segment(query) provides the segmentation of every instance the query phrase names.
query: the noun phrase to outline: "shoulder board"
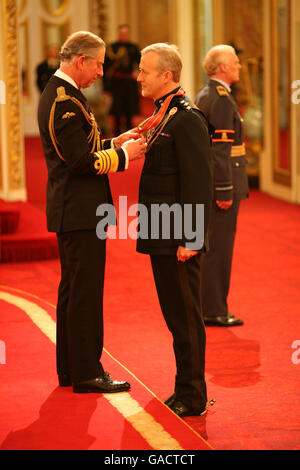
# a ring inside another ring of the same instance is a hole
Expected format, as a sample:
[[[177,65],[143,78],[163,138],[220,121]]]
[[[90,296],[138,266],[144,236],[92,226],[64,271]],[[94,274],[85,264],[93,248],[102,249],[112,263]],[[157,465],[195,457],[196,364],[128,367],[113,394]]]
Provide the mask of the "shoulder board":
[[[184,110],[188,111],[194,108],[194,105],[190,102],[183,99],[182,98],[179,102],[181,109],[185,109]]]
[[[218,92],[219,96],[229,96],[229,94],[225,87],[221,85],[217,85],[219,86],[216,86],[217,94]]]
[[[181,100],[180,102],[181,108],[187,111],[194,110],[195,110],[203,114],[202,112],[197,105],[191,102],[185,100]]]
[[[201,112],[202,113],[199,107],[195,104],[191,104],[192,109],[194,109]]]
[[[96,148],[99,150],[101,145],[100,138],[100,134],[97,125],[96,121],[93,114],[88,112],[83,105],[78,99],[73,96],[67,95],[64,87],[62,86],[56,89],[57,95],[52,105],[50,112],[49,121],[48,125],[51,139],[57,153],[62,160],[64,159],[58,148],[58,142],[55,134],[54,125],[55,114],[56,104],[60,102],[64,102],[69,100],[76,104],[81,110],[85,118],[92,128],[90,133],[88,142],[93,141],[93,146],[91,152],[92,154]],[[76,115],[76,113],[72,111],[68,111],[60,118],[64,119],[68,119]]]
[[[70,98],[66,93],[65,89],[62,85],[61,87],[58,87],[56,91],[57,91],[57,96],[56,100],[57,102],[61,102],[69,100]]]

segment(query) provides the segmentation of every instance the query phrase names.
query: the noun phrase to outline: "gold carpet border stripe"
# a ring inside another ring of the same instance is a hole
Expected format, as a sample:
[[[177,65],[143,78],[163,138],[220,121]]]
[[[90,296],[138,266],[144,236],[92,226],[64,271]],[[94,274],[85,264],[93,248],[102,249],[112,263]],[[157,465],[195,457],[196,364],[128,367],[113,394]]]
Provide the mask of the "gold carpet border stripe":
[[[138,382],[156,399],[163,405],[166,406],[155,394],[152,390],[147,387],[139,378],[104,348],[103,349],[108,356],[125,370]],[[47,304],[55,309],[55,305],[47,301],[46,301],[35,295],[19,289],[3,285],[0,285],[0,289],[10,290],[16,292],[27,295]],[[212,450],[215,449],[199,434],[187,423],[180,418],[168,408],[171,413],[180,420],[181,420],[186,427],[208,447]],[[122,394],[103,394],[120,413],[125,417],[126,410],[119,411],[117,401],[114,405],[110,400],[110,398],[117,398],[121,395],[125,395],[123,391]],[[50,323],[53,322],[55,335],[54,336],[54,340],[49,337],[47,333],[45,333],[48,338],[56,345],[56,324],[52,318],[45,310],[41,309],[50,321]],[[176,441],[175,441],[179,447],[173,449],[169,448],[158,448],[154,447],[155,450],[183,450]],[[154,422],[154,418],[145,411],[135,400],[130,397],[132,401],[136,403],[139,408],[139,413],[142,409],[142,411],[151,417]],[[35,315],[35,319],[37,322],[41,315]],[[1,295],[6,293],[0,291],[0,299],[2,298]],[[140,421],[140,416],[137,416],[137,421]],[[142,434],[137,428],[136,430],[141,434]],[[40,328],[43,332],[44,332],[44,329]],[[130,395],[126,391],[125,394]],[[26,312],[30,317],[31,318],[30,314]],[[127,420],[130,421],[128,416]],[[45,331],[49,331],[46,328]],[[158,422],[157,424],[161,426]],[[147,443],[149,441],[146,439]]]
[[[43,309],[34,303],[25,299],[21,297],[16,296],[9,293],[0,292],[0,299],[14,305],[24,311],[30,318],[33,322],[53,343],[56,343],[56,324],[49,314]]]
[[[146,441],[154,450],[183,450],[177,441],[170,436],[158,422],[148,413],[127,393],[112,394],[103,394],[113,407],[115,407]],[[1,299],[19,308],[26,313],[37,327],[55,344],[56,342],[56,324],[49,314],[43,309],[34,303],[23,298],[9,293],[0,292],[0,299]]]
[[[147,412],[127,393],[120,393],[118,394],[103,394],[107,399],[125,418],[134,428],[148,443],[153,449],[160,450],[184,450],[175,439],[171,437],[169,433],[164,429],[162,425],[155,420],[154,417]]]
[[[110,353],[104,348],[103,349],[108,356],[125,370],[138,382],[157,400],[170,410],[170,412],[174,414],[174,416],[180,420],[182,419],[171,410],[156,396],[154,392],[145,385],[138,377],[119,361]],[[199,434],[186,422],[182,421],[189,430],[194,434],[208,447],[212,450],[214,450],[214,448]]]

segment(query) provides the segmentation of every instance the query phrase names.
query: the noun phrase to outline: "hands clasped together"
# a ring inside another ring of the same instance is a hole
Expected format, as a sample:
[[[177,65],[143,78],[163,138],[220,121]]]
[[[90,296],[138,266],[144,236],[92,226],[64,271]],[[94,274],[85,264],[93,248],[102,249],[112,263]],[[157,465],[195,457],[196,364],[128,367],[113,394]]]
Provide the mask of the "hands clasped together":
[[[147,147],[147,144],[143,136],[138,132],[137,128],[135,128],[122,134],[115,138],[114,139],[114,147],[125,147],[129,157],[129,160],[132,161],[143,157]],[[177,252],[177,257],[178,261],[184,262],[199,253],[193,250],[190,250],[184,247],[179,246]]]
[[[120,135],[114,139],[114,143],[115,147],[124,147],[128,154],[129,160],[132,161],[141,158],[144,154],[147,148],[147,144],[143,136],[138,132],[137,127],[131,130]]]

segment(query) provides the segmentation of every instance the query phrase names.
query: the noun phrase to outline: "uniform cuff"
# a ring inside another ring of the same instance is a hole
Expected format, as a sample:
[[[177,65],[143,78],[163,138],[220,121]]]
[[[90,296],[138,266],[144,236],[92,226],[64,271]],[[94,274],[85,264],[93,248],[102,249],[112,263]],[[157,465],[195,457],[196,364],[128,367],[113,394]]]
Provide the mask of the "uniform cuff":
[[[125,166],[124,168],[125,170],[128,169],[129,162],[129,158],[128,153],[125,147],[123,146],[119,147],[123,150],[125,157]],[[114,140],[114,138],[112,138],[110,142],[111,146],[111,148],[115,149]]]
[[[127,151],[125,147],[121,147],[122,151],[123,150],[125,157],[125,165],[124,169],[126,170],[128,169],[129,161],[129,156]]]
[[[228,201],[233,200],[233,188],[227,189],[222,190],[215,188],[215,192],[214,190],[215,196],[215,200],[220,201]]]

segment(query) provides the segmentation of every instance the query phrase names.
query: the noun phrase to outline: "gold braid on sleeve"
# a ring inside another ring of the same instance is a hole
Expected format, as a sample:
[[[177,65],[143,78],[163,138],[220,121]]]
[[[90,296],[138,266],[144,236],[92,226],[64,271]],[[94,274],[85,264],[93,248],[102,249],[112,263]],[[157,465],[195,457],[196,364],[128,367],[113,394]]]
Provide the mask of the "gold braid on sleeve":
[[[107,149],[109,150],[104,150],[95,152],[94,156],[98,158],[95,160],[94,167],[97,171],[97,175],[105,174],[110,173],[117,172],[119,165],[119,158],[118,154],[115,150],[111,149]]]
[[[57,87],[57,96],[51,108],[49,120],[49,130],[51,139],[56,151],[59,156],[63,161],[65,160],[61,154],[58,148],[58,141],[55,134],[54,125],[54,120],[56,105],[59,102],[70,100],[74,102],[81,110],[87,121],[92,128],[88,136],[88,141],[89,145],[92,141],[92,146],[91,153],[98,152],[101,148],[101,144],[100,133],[96,122],[93,113],[88,113],[80,101],[74,97],[67,95],[64,87]]]

